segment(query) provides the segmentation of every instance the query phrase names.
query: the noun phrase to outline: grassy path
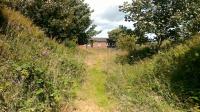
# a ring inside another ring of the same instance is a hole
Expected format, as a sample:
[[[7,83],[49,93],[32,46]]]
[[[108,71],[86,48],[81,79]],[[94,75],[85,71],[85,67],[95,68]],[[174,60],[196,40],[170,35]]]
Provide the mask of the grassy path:
[[[105,84],[106,82],[106,75],[104,71],[106,67],[106,64],[108,60],[108,58],[112,58],[111,57],[109,54],[109,49],[87,49],[87,51],[88,53],[86,57],[85,62],[87,65],[87,76],[85,82],[82,87],[79,91],[78,94],[78,98],[75,102],[75,104],[74,104],[76,109],[75,112],[117,112],[116,109],[116,104],[115,102],[110,100],[108,95],[106,92]]]

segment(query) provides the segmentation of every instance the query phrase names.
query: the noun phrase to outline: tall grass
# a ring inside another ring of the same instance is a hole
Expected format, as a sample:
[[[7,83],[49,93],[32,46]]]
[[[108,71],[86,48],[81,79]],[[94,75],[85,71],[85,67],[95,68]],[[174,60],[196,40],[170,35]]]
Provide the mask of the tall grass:
[[[199,97],[200,82],[199,77],[200,71],[199,66],[200,40],[200,36],[198,35],[184,43],[177,46],[165,52],[161,52],[158,54],[153,56],[152,59],[145,59],[138,62],[133,65],[124,65],[116,64],[112,63],[112,66],[107,72],[109,76],[107,86],[108,90],[118,99],[121,105],[121,109],[123,112],[127,111],[128,112],[136,111],[159,112],[164,111],[162,112],[183,111],[195,111],[199,105],[199,101],[200,95]]]
[[[20,13],[7,8],[1,8],[1,16],[7,20],[1,23],[0,44],[0,110],[8,112],[15,111],[27,112],[28,111],[61,111],[61,109],[66,108],[75,97],[75,91],[81,82],[84,76],[84,67],[80,58],[77,60],[78,55],[78,51],[75,52],[67,48],[63,45],[57,43],[53,40],[46,38],[44,32],[42,31],[32,23],[30,19],[24,17]],[[4,28],[2,24],[5,24]]]

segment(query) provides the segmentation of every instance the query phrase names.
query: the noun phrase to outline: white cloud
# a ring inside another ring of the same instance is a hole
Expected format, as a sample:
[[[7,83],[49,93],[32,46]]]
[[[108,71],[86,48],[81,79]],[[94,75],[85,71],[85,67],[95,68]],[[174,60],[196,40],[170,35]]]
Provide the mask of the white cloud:
[[[85,2],[89,4],[92,10],[93,9],[94,11],[91,17],[94,22],[97,26],[97,30],[102,30],[102,33],[96,36],[101,37],[108,37],[107,32],[112,30],[120,25],[122,25],[126,26],[130,28],[133,26],[132,23],[124,21],[124,16],[125,14],[119,11],[119,5],[121,5],[126,1],[130,2],[133,0],[85,0]]]

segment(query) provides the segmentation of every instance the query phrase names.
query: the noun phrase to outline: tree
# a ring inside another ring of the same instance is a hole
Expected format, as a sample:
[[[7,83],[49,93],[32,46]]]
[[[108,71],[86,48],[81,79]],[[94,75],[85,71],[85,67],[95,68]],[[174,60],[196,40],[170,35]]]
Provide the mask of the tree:
[[[109,39],[111,39],[115,41],[117,41],[117,40],[120,36],[121,34],[128,35],[133,35],[133,34],[132,30],[127,28],[127,27],[121,25],[117,28],[112,30],[113,31],[108,32]]]
[[[113,31],[108,32],[109,38],[110,39],[116,42],[117,43],[117,47],[120,49],[130,51],[134,50],[136,45],[136,39],[135,35],[134,35],[132,30],[127,28],[127,27],[120,25],[122,26],[119,26],[118,28],[111,30]]]
[[[189,37],[199,31],[200,31],[200,19],[199,21],[200,15],[199,16],[200,10],[200,0],[133,0],[132,3],[125,2],[122,7],[121,5],[119,9],[125,13],[126,13],[125,20],[128,21],[133,21],[134,23],[135,31],[134,29],[134,34],[138,37],[139,37],[137,41],[139,41],[143,43],[147,42],[149,40],[147,36],[144,36],[149,33],[153,33],[156,35],[155,39],[157,42],[157,49],[159,49],[163,41],[167,39],[171,39],[172,41],[176,41],[176,42]]]
[[[25,15],[31,18],[35,24],[43,28],[43,30],[47,33],[49,37],[54,38],[55,38],[60,41],[72,40],[77,39],[79,43],[80,42],[87,40],[88,36],[89,36],[87,31],[90,26],[94,27],[96,26],[92,26],[92,22],[90,18],[92,12],[93,12],[90,8],[88,4],[84,3],[84,0],[18,0],[18,2],[15,2],[15,0],[7,0],[10,1],[11,7],[14,7]],[[95,31],[94,28],[91,30]]]
[[[136,39],[134,35],[132,35],[120,34],[118,39],[117,42],[117,47],[123,50],[129,51],[130,52],[135,50],[136,48]]]
[[[93,25],[88,29],[86,35],[87,33],[88,37],[92,37],[101,33],[103,31],[98,31],[94,29],[98,26],[97,25]]]

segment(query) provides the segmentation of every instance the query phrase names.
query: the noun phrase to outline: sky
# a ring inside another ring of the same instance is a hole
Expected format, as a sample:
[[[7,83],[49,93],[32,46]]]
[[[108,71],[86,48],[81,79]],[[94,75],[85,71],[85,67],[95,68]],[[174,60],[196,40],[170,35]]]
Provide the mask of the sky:
[[[98,35],[95,37],[108,37],[108,36],[107,32],[112,30],[113,29],[117,28],[119,25],[123,25],[129,27],[127,28],[131,28],[133,27],[132,23],[128,22],[125,22],[124,17],[125,14],[119,11],[119,5],[121,5],[126,1],[130,2],[133,0],[85,0],[86,4],[87,2],[93,11],[94,9],[94,11],[91,16],[92,21],[93,19],[93,24],[96,24],[97,26],[96,30],[101,30],[102,32]]]

